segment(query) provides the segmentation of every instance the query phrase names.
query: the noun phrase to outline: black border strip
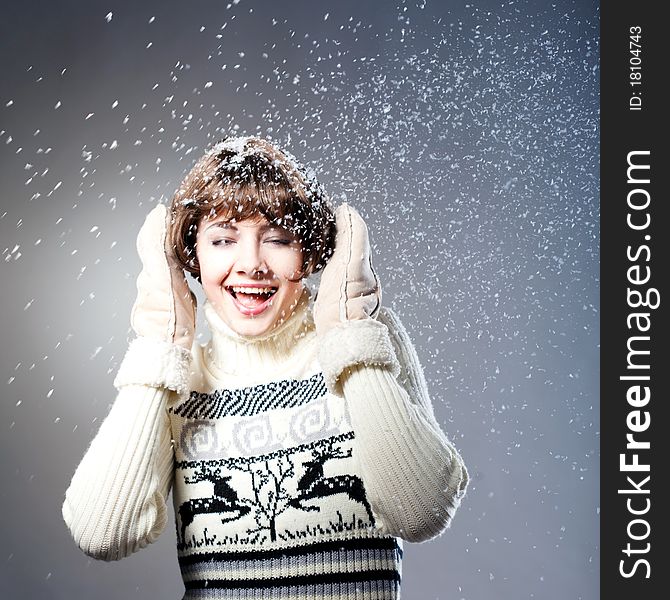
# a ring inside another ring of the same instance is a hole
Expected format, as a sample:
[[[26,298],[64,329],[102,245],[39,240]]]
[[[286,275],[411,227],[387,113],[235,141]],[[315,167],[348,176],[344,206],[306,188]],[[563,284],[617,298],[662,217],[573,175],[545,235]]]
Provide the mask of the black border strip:
[[[277,589],[293,587],[336,584],[341,583],[356,583],[370,581],[392,582],[400,586],[401,580],[400,574],[395,570],[387,569],[385,570],[374,570],[355,572],[327,573],[315,575],[259,579],[235,580],[200,580],[183,582],[187,590],[211,588],[222,589]]]

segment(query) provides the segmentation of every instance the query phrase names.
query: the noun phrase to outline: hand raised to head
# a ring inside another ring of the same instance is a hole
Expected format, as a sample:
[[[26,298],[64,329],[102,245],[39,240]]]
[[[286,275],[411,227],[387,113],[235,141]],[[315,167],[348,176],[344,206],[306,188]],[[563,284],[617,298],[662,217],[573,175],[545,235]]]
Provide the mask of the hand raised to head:
[[[181,346],[186,350],[190,351],[194,336],[195,324],[196,299],[189,287],[184,273],[175,260],[168,233],[170,215],[166,205],[158,204],[147,216],[137,238],[137,248],[143,267],[137,279],[137,297],[131,313],[131,325],[138,336],[156,339]]]
[[[335,210],[336,226],[336,237],[334,253],[323,270],[320,285],[314,307],[314,319],[318,335],[323,335],[338,324],[348,321],[368,319],[376,316],[381,305],[381,287],[371,261],[371,252],[367,226],[358,212],[345,202]]]
[[[196,298],[189,287],[183,270],[176,261],[169,239],[170,214],[165,205],[160,204],[149,212],[137,238],[137,248],[142,264],[142,269],[137,279],[137,296],[131,312],[131,325],[137,337],[131,341],[114,381],[116,387],[136,384],[170,388],[181,393],[187,389],[192,358],[191,348],[194,339],[196,316]]]

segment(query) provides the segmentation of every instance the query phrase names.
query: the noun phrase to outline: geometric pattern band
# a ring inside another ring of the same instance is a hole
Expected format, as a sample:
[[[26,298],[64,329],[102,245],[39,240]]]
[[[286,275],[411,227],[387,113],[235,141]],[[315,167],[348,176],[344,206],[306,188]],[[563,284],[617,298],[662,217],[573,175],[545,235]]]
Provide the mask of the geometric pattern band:
[[[275,409],[296,407],[321,397],[327,392],[322,373],[317,373],[308,379],[302,380],[285,380],[239,389],[223,389],[208,393],[191,391],[190,396],[184,402],[170,408],[169,412],[186,418],[209,419],[217,419],[223,416],[251,416]]]

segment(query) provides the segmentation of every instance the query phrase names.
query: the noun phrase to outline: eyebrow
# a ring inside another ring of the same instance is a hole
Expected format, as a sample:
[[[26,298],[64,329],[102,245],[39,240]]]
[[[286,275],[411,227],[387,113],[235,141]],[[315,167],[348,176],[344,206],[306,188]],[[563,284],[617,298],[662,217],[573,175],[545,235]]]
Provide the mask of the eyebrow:
[[[213,228],[231,229],[237,231],[238,231],[238,227],[231,222],[227,221],[220,221],[211,224],[205,228],[205,232]],[[261,226],[261,231],[265,232],[269,230],[283,230],[280,226],[268,223]]]

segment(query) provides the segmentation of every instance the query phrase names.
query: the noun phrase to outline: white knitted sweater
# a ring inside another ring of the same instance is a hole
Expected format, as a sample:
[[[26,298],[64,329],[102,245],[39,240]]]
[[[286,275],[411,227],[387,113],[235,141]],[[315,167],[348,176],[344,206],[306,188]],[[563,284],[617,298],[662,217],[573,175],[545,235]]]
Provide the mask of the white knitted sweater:
[[[172,488],[178,556],[186,590],[184,598],[358,598],[399,599],[403,540],[420,543],[443,533],[466,491],[469,476],[460,456],[437,425],[418,358],[403,326],[391,311],[383,308],[376,320],[345,323],[319,340],[311,317],[310,294],[306,291],[292,316],[269,336],[245,339],[228,328],[207,302],[203,310],[213,338],[205,345],[194,344],[188,391],[182,395],[161,387],[121,384],[118,397],[76,471],[65,496],[62,513],[76,543],[87,555],[104,560],[121,559],[154,542],[167,523],[166,501]],[[122,372],[114,383],[124,383]]]

